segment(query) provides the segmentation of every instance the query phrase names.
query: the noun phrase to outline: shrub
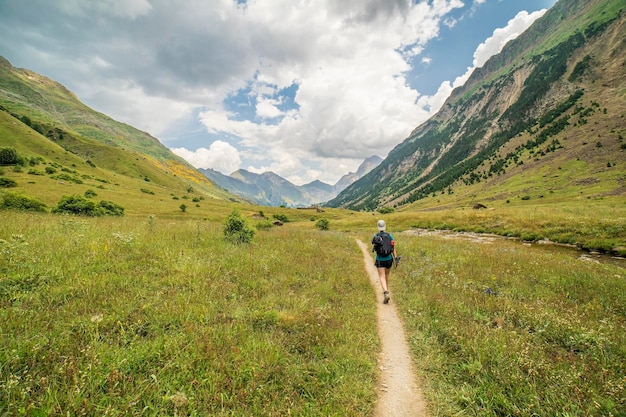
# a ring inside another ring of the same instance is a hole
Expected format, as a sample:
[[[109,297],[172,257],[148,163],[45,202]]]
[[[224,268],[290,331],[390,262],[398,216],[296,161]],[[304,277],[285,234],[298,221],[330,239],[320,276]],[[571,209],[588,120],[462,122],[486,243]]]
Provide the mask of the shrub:
[[[23,164],[23,160],[20,157],[17,152],[14,148],[0,148],[0,165],[12,165]]]
[[[268,219],[264,219],[266,220],[262,220],[256,223],[255,228],[258,230],[266,230],[270,229],[274,226],[272,222]]]
[[[0,188],[7,188],[16,187],[17,185],[17,183],[13,180],[8,178],[0,177]]]
[[[103,200],[98,204],[98,208],[103,211],[103,215],[120,216],[124,216],[124,208],[117,204],[107,200]]]
[[[329,220],[327,219],[321,219],[316,222],[316,227],[321,230],[328,230],[329,228]]]
[[[289,220],[286,215],[282,214],[274,214],[273,217],[274,218],[277,220],[281,221],[281,222],[285,223],[289,222]]]
[[[91,216],[91,217],[106,215],[123,216],[124,208],[112,202],[104,200],[97,204],[80,195],[74,195],[72,196],[63,196],[61,200],[56,207],[52,209],[52,213],[60,213]]]
[[[395,209],[392,207],[383,207],[378,210],[380,214],[387,214],[395,212]]]
[[[255,233],[255,230],[249,226],[246,220],[237,209],[234,209],[227,218],[224,227],[224,232],[225,240],[231,243],[237,244],[246,243],[250,243]]]
[[[56,207],[52,209],[52,213],[62,213],[82,215],[91,216],[95,216],[96,210],[96,204],[92,201],[87,200],[84,196],[73,195],[75,196],[63,196],[61,200]]]
[[[77,184],[83,184],[83,182],[81,179],[71,175],[64,173],[59,174],[54,176],[49,177],[60,181],[66,181],[71,182]],[[65,171],[65,169],[62,170]]]
[[[27,196],[10,193],[7,193],[2,196],[2,201],[0,204],[0,208],[7,209],[13,209],[23,211],[47,212],[47,208],[46,204],[40,201],[33,198]]]
[[[98,195],[97,194],[94,190],[89,189],[84,192],[84,196],[87,198],[92,198]]]

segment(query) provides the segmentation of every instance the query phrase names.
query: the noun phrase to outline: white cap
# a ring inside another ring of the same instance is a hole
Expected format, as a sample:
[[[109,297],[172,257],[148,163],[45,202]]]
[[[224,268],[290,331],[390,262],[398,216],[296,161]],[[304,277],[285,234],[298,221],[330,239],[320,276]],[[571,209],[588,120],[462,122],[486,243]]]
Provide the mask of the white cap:
[[[380,231],[384,231],[386,228],[386,224],[384,220],[379,220],[377,224],[378,230]]]

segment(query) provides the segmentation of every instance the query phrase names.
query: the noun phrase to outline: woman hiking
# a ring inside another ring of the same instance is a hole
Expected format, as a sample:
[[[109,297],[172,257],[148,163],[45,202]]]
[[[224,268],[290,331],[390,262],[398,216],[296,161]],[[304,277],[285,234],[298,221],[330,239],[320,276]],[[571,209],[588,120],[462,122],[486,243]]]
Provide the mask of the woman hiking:
[[[396,257],[395,241],[392,234],[386,232],[386,224],[384,220],[379,220],[377,225],[379,232],[375,234],[372,240],[373,247],[372,251],[376,252],[375,265],[378,271],[379,280],[381,284],[383,292],[383,303],[387,304],[390,299],[389,287],[388,287],[391,268]]]

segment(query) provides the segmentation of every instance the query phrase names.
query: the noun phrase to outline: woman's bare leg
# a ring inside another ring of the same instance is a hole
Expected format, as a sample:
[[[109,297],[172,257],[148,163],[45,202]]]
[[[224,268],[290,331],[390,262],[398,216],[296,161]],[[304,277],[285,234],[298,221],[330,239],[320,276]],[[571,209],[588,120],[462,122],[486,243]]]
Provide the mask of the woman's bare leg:
[[[385,268],[377,268],[379,277],[379,280],[381,284],[383,291],[388,291],[388,278],[389,274],[388,272],[389,270]]]

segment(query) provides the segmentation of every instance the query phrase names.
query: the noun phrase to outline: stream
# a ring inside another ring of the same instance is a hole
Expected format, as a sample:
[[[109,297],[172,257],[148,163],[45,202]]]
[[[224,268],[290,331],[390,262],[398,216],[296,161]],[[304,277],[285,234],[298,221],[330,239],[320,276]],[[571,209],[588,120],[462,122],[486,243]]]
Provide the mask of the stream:
[[[537,247],[554,253],[567,254],[582,261],[614,265],[626,269],[626,258],[610,255],[582,250],[573,245],[567,245],[545,240],[534,242],[523,241],[518,238],[508,237],[492,234],[484,234],[469,232],[459,232],[447,230],[413,229],[401,232],[401,234],[407,234],[417,236],[439,236],[448,239],[454,239],[470,241],[478,243],[492,243],[505,240],[515,242],[521,245],[531,247]]]

